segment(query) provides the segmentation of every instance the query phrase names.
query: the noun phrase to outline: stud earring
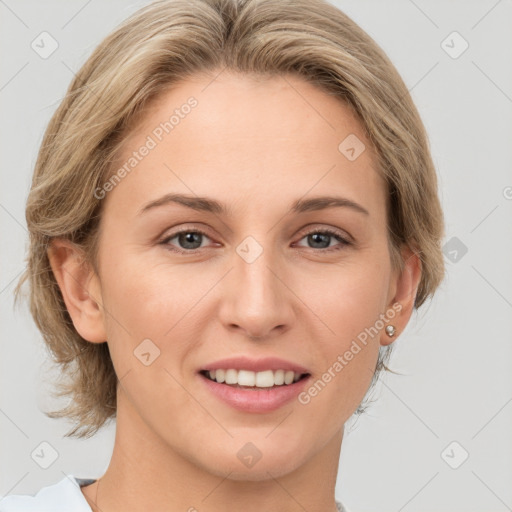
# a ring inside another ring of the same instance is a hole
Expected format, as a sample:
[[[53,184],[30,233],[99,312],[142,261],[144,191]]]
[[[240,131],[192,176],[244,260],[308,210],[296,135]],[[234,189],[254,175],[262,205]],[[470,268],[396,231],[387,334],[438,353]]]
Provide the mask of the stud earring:
[[[390,337],[391,337],[395,336],[396,332],[396,330],[394,326],[393,325],[389,325],[385,327],[386,334]]]

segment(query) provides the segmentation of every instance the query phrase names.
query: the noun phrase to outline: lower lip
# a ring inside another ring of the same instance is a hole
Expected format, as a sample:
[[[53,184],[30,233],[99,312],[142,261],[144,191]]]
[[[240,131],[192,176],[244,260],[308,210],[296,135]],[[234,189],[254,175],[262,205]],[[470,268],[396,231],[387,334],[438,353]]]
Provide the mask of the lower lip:
[[[245,389],[224,384],[209,379],[203,375],[198,375],[212,393],[221,400],[234,408],[244,412],[261,413],[271,412],[278,409],[295,398],[303,389],[310,378],[309,376],[291,384],[270,388]]]

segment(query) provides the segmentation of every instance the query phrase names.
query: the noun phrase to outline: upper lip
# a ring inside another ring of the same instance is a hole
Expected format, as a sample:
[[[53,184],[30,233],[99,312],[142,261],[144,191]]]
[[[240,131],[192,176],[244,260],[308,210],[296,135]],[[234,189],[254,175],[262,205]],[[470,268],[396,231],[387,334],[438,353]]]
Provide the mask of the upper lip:
[[[255,359],[245,356],[240,356],[236,357],[226,358],[207,364],[199,371],[223,369],[228,369],[247,370],[256,372],[268,370],[291,370],[299,374],[309,373],[305,367],[290,361],[274,357],[268,357]]]

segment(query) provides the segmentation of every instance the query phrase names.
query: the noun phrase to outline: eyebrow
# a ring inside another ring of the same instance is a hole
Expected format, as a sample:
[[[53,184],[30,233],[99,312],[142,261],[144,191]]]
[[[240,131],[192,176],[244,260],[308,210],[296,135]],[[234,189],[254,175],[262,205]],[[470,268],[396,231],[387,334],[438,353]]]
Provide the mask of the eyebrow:
[[[158,199],[149,202],[142,207],[138,215],[140,215],[152,209],[169,204],[179,204],[197,211],[206,212],[222,215],[233,216],[232,211],[216,200],[205,197],[193,196],[181,194],[169,193]],[[329,208],[340,207],[349,208],[362,214],[369,215],[369,211],[359,204],[347,198],[336,196],[320,196],[308,199],[298,199],[291,205],[290,212],[297,213],[301,213],[311,211],[317,211]]]

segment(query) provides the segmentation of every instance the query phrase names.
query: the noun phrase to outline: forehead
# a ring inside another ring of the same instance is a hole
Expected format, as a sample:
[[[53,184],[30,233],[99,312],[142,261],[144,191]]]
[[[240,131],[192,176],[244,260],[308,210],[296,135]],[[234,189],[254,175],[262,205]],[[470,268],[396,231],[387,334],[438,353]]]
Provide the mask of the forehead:
[[[144,114],[124,140],[113,169],[124,167],[130,171],[108,196],[108,201],[122,195],[136,205],[167,192],[179,192],[216,197],[227,204],[242,206],[248,198],[263,207],[272,202],[287,203],[309,193],[315,195],[338,192],[358,199],[377,209],[384,205],[384,183],[377,168],[373,149],[365,135],[364,127],[350,107],[338,98],[294,75],[266,77],[225,72],[218,75],[197,75],[175,85],[151,102]]]

